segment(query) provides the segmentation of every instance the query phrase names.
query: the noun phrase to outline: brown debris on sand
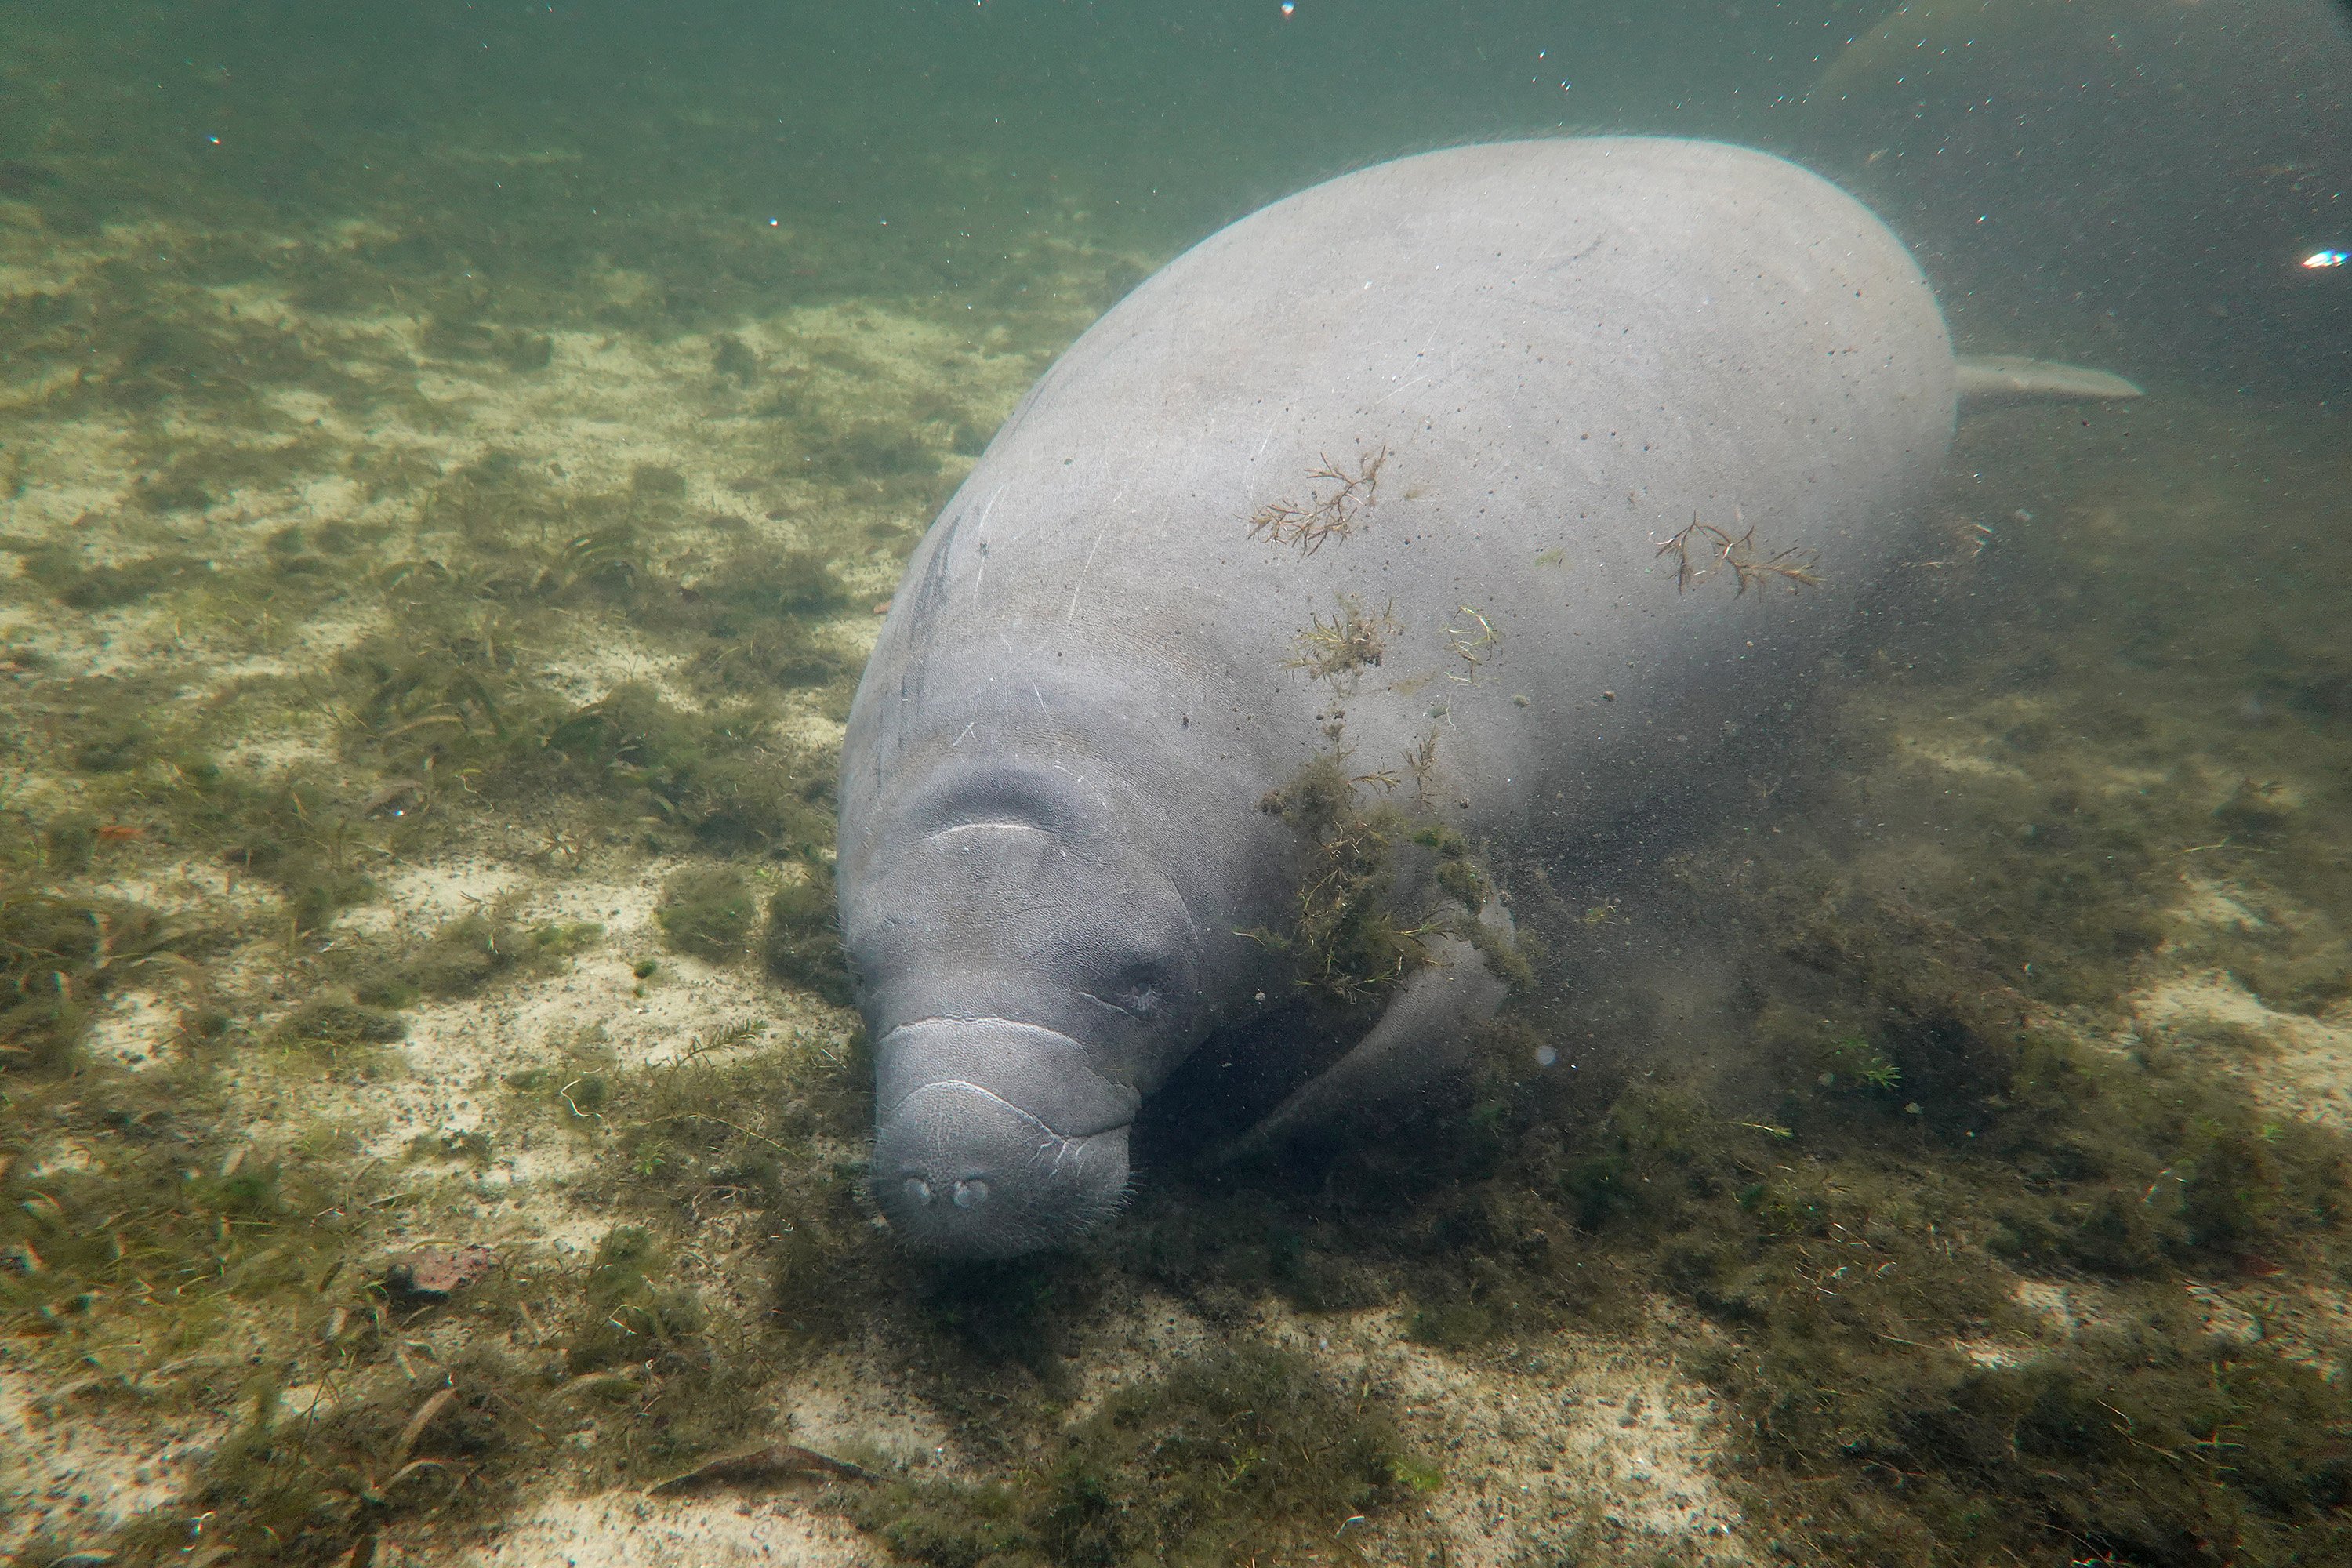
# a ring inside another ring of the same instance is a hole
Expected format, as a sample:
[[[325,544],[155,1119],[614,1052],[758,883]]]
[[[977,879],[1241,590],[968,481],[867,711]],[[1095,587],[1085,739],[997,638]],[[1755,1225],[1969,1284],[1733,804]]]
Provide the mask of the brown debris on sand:
[[[874,1481],[882,1478],[859,1466],[797,1445],[780,1443],[715,1457],[681,1474],[655,1483],[646,1489],[647,1495],[667,1495],[712,1484],[767,1482],[797,1477],[823,1477]]]
[[[431,1301],[441,1301],[481,1280],[498,1263],[496,1255],[488,1246],[471,1244],[452,1247],[427,1245],[392,1258],[386,1267],[385,1285],[394,1295]]]

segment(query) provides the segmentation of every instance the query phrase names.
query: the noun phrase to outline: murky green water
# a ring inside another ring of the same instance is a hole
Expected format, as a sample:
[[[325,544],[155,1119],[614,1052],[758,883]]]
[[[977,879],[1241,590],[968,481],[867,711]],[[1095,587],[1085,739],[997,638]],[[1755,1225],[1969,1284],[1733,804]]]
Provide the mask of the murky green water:
[[[2352,1558],[2352,20],[2330,0],[1979,0],[1795,5],[19,5],[0,13],[0,1540],[17,1563],[2329,1563]],[[1834,660],[1791,683],[1785,741],[1606,857],[1497,863],[1533,963],[1463,1083],[1399,1125],[1237,1170],[1198,1165],[1230,1040],[1146,1119],[1132,1206],[1076,1248],[945,1270],[895,1247],[864,1187],[871,1071],[833,925],[833,784],[850,696],[909,552],[1018,398],[1089,321],[1183,247],[1276,197],[1364,163],[1451,143],[1589,131],[1716,136],[1792,156],[1855,192],[1914,247],[1962,349],[2099,365],[2143,384],[2137,403],[2009,408],[1967,420],[1935,504],[1937,540]]]

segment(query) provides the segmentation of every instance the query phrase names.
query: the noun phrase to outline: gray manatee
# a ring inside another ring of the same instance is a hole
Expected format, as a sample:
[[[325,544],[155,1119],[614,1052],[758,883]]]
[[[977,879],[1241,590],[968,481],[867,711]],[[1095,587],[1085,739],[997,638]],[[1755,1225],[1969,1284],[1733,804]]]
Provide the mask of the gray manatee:
[[[1687,140],[1601,137],[1462,147],[1364,169],[1274,204],[1204,240],[1143,283],[1083,335],[1027,395],[916,551],[856,696],[843,752],[837,873],[842,929],[877,1060],[873,1192],[911,1248],[950,1258],[1003,1257],[1067,1239],[1120,1207],[1137,1108],[1201,1042],[1318,977],[1296,931],[1332,847],[1282,806],[1301,779],[1336,780],[1410,826],[1381,895],[1408,935],[1361,1040],[1273,1112],[1262,1138],[1423,1081],[1500,1002],[1508,915],[1440,862],[1461,843],[1531,855],[1609,824],[1707,763],[1727,732],[1804,679],[1880,574],[1917,551],[1920,504],[1948,448],[1963,380],[1935,298],[1901,242],[1853,199],[1797,165],[1753,151]],[[2007,359],[1969,377],[1995,395],[2116,395],[2137,390],[2098,374]]]

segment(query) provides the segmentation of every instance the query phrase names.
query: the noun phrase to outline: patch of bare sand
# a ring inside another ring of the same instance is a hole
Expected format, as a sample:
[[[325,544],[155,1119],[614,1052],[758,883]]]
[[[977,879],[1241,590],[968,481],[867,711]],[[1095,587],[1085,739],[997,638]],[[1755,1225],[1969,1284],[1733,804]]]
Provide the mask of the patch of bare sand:
[[[1533,1549],[1581,1547],[1626,1561],[1649,1553],[1695,1552],[1699,1563],[1731,1565],[1757,1560],[1743,1538],[1743,1518],[1717,1477],[1728,1451],[1719,1402],[1673,1367],[1666,1335],[1630,1342],[1562,1331],[1515,1363],[1471,1365],[1402,1341],[1392,1313],[1384,1326],[1391,1343],[1376,1356],[1404,1405],[1406,1433],[1444,1456],[1450,1483],[1425,1510],[1449,1543],[1451,1561],[1465,1564],[1507,1564]],[[1663,1301],[1654,1310],[1677,1317]]]
[[[62,1552],[100,1542],[108,1531],[139,1512],[163,1505],[184,1489],[198,1463],[226,1430],[226,1423],[177,1412],[169,1423],[151,1422],[121,1396],[121,1382],[102,1373],[66,1387],[17,1365],[11,1352],[0,1346],[0,1552],[16,1552],[39,1531]]]
[[[2341,1006],[2319,1016],[2273,1010],[2225,972],[2169,975],[2144,987],[2129,999],[2141,1033],[2193,1053],[2205,1065],[2235,1076],[2265,1110],[2339,1129],[2352,1129],[2352,1016]]]
[[[1442,1467],[1447,1483],[1423,1503],[1422,1520],[1445,1541],[1447,1561],[1471,1568],[1500,1568],[1537,1551],[1594,1552],[1613,1561],[1675,1552],[1706,1564],[1745,1564],[1759,1560],[1744,1540],[1744,1518],[1721,1484],[1719,1468],[1732,1452],[1718,1400],[1675,1368],[1671,1347],[1713,1331],[1660,1298],[1650,1303],[1654,1333],[1626,1340],[1565,1329],[1507,1357],[1454,1355],[1406,1339],[1402,1314],[1391,1308],[1308,1320],[1268,1304],[1263,1329],[1268,1338],[1314,1358],[1341,1382],[1361,1382],[1389,1394],[1407,1444]]]
[[[421,1004],[407,1011],[408,1035],[394,1050],[403,1069],[397,1077],[344,1089],[370,1128],[369,1149],[390,1159],[417,1138],[443,1141],[494,1132],[502,1111],[504,1079],[527,1068],[551,1067],[583,1072],[645,1066],[670,1059],[702,1036],[740,1020],[761,1020],[773,1027],[839,1030],[841,1016],[799,994],[778,991],[749,965],[718,966],[667,952],[656,916],[662,881],[682,863],[661,858],[633,866],[625,880],[557,879],[501,861],[478,858],[407,868],[387,880],[383,900],[345,915],[355,932],[423,934],[453,919],[492,910],[523,927],[551,921],[600,924],[604,934],[557,973],[507,982],[481,996]],[[493,1178],[520,1187],[568,1163],[542,1142],[501,1152]],[[656,973],[640,980],[636,964],[657,954]]]
[[[452,1568],[882,1568],[898,1561],[848,1525],[813,1511],[793,1490],[814,1490],[814,1483],[796,1483],[785,1491],[755,1499],[724,1496],[688,1499],[649,1499],[635,1493],[551,1499],[525,1508],[499,1527],[493,1540],[446,1555],[414,1557],[397,1548],[377,1555],[378,1563],[430,1562]]]

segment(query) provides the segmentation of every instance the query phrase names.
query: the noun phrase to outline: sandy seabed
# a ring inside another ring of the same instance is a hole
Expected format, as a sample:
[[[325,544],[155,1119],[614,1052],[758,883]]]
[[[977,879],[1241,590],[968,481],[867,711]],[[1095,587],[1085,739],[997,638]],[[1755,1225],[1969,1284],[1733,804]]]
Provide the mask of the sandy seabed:
[[[16,1235],[0,1377],[0,1542],[41,1561],[239,1560],[258,1536],[211,1556],[202,1479],[226,1449],[373,1402],[394,1414],[361,1469],[321,1481],[357,1563],[715,1563],[889,1561],[825,1477],[674,1497],[646,1486],[695,1458],[644,1435],[691,1425],[656,1402],[659,1354],[583,1352],[583,1299],[656,1338],[753,1336],[793,1270],[854,1258],[852,1303],[898,1268],[856,1201],[856,1023],[803,942],[777,960],[778,898],[827,875],[826,783],[855,675],[911,543],[996,423],[1134,258],[1040,242],[1017,331],[954,301],[832,300],[690,330],[630,323],[656,283],[618,266],[594,277],[615,325],[507,323],[495,309],[319,308],[283,279],[191,280],[170,258],[209,242],[161,223],[60,237],[28,203],[0,202],[0,310],[32,348],[0,365],[0,779],[10,897],[68,899],[116,931],[138,905],[169,922],[144,945],[13,969],[73,1001],[79,1092],[37,1062],[0,1172],[35,1227]],[[1834,671],[1786,770],[1660,862],[1739,888],[1790,865],[1978,937],[2034,1027],[2124,1060],[2158,1049],[2287,1121],[2333,1134],[2352,1116],[2352,664],[2342,655],[2344,422],[2158,387],[2143,408],[2087,420],[2011,411],[1966,431],[1939,540]],[[1737,1331],[1652,1281],[1620,1282],[1642,1311],[1465,1335],[1434,1331],[1411,1284],[1316,1311],[1281,1289],[1202,1289],[1114,1251],[1055,1331],[1049,1424],[1070,1429],[1213,1342],[1283,1346],[1378,1405],[1444,1483],[1296,1528],[1278,1558],[1504,1564],[1571,1548],[1596,1560],[1758,1563],[1801,1550],[1756,1501],[1754,1428],[1695,1367]],[[979,1484],[1031,1462],[944,1391],[956,1374],[888,1315],[776,1340],[732,1363],[733,1439],[778,1437],[900,1478]],[[2335,1374],[2348,1324],[2328,1245],[2270,1257],[2252,1244],[2162,1279],[2210,1331]],[[174,1113],[173,1194],[213,1194],[203,1234],[126,1208],[79,1223],[170,1236],[190,1258],[83,1260],[86,1289],[47,1295],[52,1197]],[[2049,1358],[2111,1312],[2108,1282],[2021,1257],[2000,1267],[2016,1314],[1941,1347],[1990,1368]],[[1752,1046],[1753,1013],[1689,964],[1627,961],[1616,974],[1675,1063]],[[813,1110],[783,1130],[720,1100],[658,1114],[731,1129],[691,1148],[653,1135],[661,1076],[760,1057]],[[1588,974],[1613,950],[1757,939],[1688,935],[1652,892],[1560,874]],[[387,1268],[421,1248],[473,1245],[520,1289],[479,1310],[388,1289]],[[781,805],[656,754],[654,719],[620,738],[615,693],[800,790]],[[482,1347],[545,1372],[530,1409],[447,1417],[431,1403]],[[752,558],[798,563],[763,610],[793,634],[764,652],[711,606]],[[688,1154],[719,1166],[761,1144],[793,1173],[669,1184]],[[398,240],[363,224],[284,238],[324,261]],[[501,1421],[530,1453],[465,1495]],[[613,1236],[647,1228],[662,1261],[623,1279]],[[92,1124],[83,1102],[140,1107],[142,1079],[188,1098]],[[265,1164],[279,1185],[238,1209],[219,1194]],[[734,878],[690,923],[695,873]],[[2105,838],[2130,823],[2127,874]]]

